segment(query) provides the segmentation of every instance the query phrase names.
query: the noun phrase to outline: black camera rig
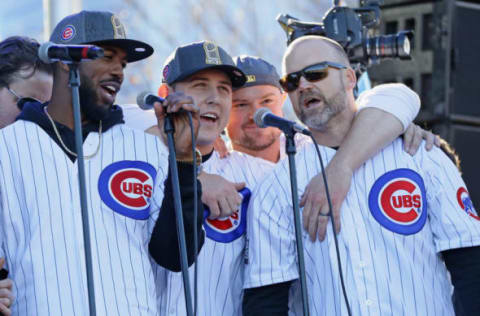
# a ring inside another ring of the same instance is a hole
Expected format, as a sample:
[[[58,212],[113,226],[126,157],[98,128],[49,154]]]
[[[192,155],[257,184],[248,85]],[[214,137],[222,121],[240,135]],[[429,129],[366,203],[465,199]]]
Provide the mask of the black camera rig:
[[[360,7],[354,9],[343,6],[339,6],[339,0],[334,0],[333,7],[328,10],[320,23],[314,22],[307,22],[301,21],[287,14],[281,14],[277,16],[277,20],[287,34],[287,46],[297,38],[308,35],[318,35],[327,37],[336,41],[342,45],[346,52],[353,67],[359,72],[363,72],[369,65],[379,63],[381,59],[388,58],[411,59],[411,55],[413,35],[413,31],[401,31],[396,34],[383,35],[377,36],[371,36],[372,30],[380,24],[380,6],[384,0],[364,0],[360,1]]]

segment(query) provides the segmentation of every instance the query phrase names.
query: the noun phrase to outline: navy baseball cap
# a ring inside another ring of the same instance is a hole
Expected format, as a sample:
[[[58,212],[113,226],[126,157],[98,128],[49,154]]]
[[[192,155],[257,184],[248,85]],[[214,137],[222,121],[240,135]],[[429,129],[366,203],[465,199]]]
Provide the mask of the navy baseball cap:
[[[76,14],[70,15],[64,18],[57,24],[50,37],[50,41],[59,44],[82,44],[105,45],[122,48],[126,51],[128,62],[134,62],[149,57],[154,51],[151,46],[143,42],[126,38],[125,28],[117,16],[110,12],[100,11],[82,11]]]
[[[235,65],[230,55],[222,48],[212,42],[206,41],[201,41],[178,47],[167,59],[164,65],[163,72],[163,82],[170,85],[179,82],[200,71],[208,69],[217,69],[226,73],[231,80],[233,87],[239,87],[243,86],[246,80],[245,74]]]
[[[266,61],[258,57],[249,56],[245,55],[234,57],[234,61],[237,67],[242,70],[245,74],[247,79],[245,85],[241,88],[259,85],[271,85],[276,87],[282,90],[279,82],[280,78],[274,66]]]

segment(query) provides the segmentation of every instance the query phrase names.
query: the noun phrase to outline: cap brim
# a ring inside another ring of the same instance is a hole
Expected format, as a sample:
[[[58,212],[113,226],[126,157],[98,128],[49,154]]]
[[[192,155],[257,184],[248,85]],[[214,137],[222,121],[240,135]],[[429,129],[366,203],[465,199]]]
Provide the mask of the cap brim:
[[[246,80],[246,75],[237,67],[231,65],[227,65],[223,64],[224,65],[213,65],[196,69],[188,73],[182,74],[182,76],[178,77],[173,83],[181,81],[198,72],[209,69],[217,69],[221,71],[225,72],[230,79],[232,83],[232,88],[237,88],[241,87],[245,84]]]
[[[106,40],[90,42],[89,44],[102,45],[117,47],[124,49],[127,55],[127,63],[138,61],[146,58],[152,55],[154,51],[151,46],[143,42],[135,40],[127,39],[113,39],[109,40]]]

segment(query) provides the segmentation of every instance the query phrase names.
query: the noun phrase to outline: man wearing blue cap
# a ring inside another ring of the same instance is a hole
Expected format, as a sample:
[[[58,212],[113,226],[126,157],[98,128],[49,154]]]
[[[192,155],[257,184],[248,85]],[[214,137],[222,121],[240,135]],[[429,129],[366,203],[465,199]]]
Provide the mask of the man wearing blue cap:
[[[81,81],[80,96],[87,196],[94,286],[97,315],[158,315],[153,271],[148,253],[148,246],[152,230],[162,231],[165,238],[154,242],[154,249],[164,254],[160,263],[170,269],[179,270],[178,258],[168,255],[177,253],[175,225],[172,211],[163,196],[171,191],[168,173],[168,153],[159,138],[124,127],[122,111],[113,102],[124,80],[124,69],[128,63],[146,58],[154,52],[148,44],[126,38],[124,26],[116,16],[109,12],[84,11],[64,18],[55,28],[49,40],[61,44],[94,44],[103,48],[105,57],[80,64],[79,71]],[[54,81],[51,101],[43,104],[36,102],[26,103],[18,121],[0,131],[0,197],[0,237],[0,257],[5,257],[8,268],[11,272],[17,299],[12,308],[12,315],[88,315],[88,306],[83,237],[77,173],[77,163],[73,127],[72,95],[68,84],[68,66],[57,62],[54,66]],[[192,185],[191,144],[190,130],[181,117],[177,116],[176,148],[180,173],[185,173],[183,184]],[[192,99],[180,94],[174,94],[164,103],[172,113],[182,108],[193,113],[194,128],[198,128],[197,108]],[[193,192],[188,197],[182,196],[191,206],[184,205],[185,230],[190,232],[197,221],[190,216]],[[156,108],[159,122],[164,118],[164,109]]]
[[[202,187],[202,192],[213,191],[217,193],[207,198],[202,195],[202,201],[207,205],[203,226],[206,234],[205,243],[195,265],[190,268],[193,291],[194,270],[198,268],[197,315],[231,315],[239,313],[243,279],[241,254],[244,247],[244,234],[246,227],[246,210],[251,190],[260,174],[251,172],[258,165],[266,164],[262,160],[240,153],[234,152],[226,159],[222,160],[214,150],[213,144],[227,124],[230,112],[232,99],[232,89],[240,87],[245,83],[246,78],[242,71],[238,69],[226,51],[214,43],[203,41],[180,46],[167,58],[163,72],[164,76],[163,80],[169,91],[181,92],[192,97],[199,108],[200,126],[197,141],[197,147],[202,155],[202,172],[199,177]],[[156,285],[168,291],[158,291],[161,313],[176,315],[185,315],[185,303],[182,277],[180,273],[159,271]],[[154,231],[152,239],[157,237]]]

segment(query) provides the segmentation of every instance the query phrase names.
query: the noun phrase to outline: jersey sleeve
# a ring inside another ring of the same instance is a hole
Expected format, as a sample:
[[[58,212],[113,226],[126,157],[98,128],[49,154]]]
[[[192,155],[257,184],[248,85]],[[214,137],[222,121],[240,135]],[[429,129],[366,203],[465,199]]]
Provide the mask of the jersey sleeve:
[[[424,178],[427,196],[427,200],[428,214],[432,229],[437,252],[450,249],[468,247],[480,245],[480,218],[469,196],[467,188],[459,172],[447,155],[442,152],[442,150],[436,147],[429,152],[424,149],[424,145],[420,145],[421,149],[415,157],[424,173]]]
[[[245,277],[244,288],[258,287],[298,279],[295,242],[294,227],[291,218],[291,206],[289,202],[290,187],[288,179],[288,171],[281,166],[259,183],[253,193],[247,216],[247,239],[245,263]]]
[[[377,108],[391,114],[401,121],[404,131],[416,117],[420,108],[420,99],[416,93],[405,85],[397,83],[391,83],[389,84],[382,84],[361,93],[357,100],[357,104],[359,108],[359,111],[366,108]]]

